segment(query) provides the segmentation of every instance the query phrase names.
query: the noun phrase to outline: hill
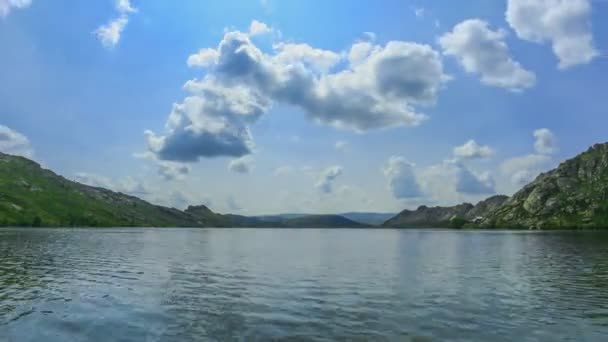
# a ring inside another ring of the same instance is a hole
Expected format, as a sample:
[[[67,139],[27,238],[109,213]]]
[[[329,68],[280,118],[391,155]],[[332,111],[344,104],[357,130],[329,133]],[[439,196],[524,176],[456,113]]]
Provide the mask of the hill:
[[[202,225],[196,219],[177,209],[154,205],[135,197],[101,188],[88,186],[68,180],[48,170],[44,169],[37,163],[22,157],[0,153],[0,226],[159,226],[163,227],[174,226],[196,227]]]
[[[454,206],[444,207],[433,207],[421,206],[415,210],[405,210],[387,221],[382,225],[386,227],[403,228],[460,228],[479,217],[484,217],[501,206],[508,198],[507,196],[497,195],[481,201],[476,205],[465,203]]]
[[[539,175],[535,180],[516,193],[498,209],[482,221],[481,226],[489,228],[533,228],[537,229],[558,228],[608,228],[608,143],[594,145],[585,152],[560,164],[556,169]]]

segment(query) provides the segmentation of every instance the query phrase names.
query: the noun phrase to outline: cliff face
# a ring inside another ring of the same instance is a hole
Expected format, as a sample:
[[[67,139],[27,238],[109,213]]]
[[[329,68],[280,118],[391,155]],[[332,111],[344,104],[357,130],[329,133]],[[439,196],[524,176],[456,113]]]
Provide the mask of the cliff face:
[[[595,145],[585,152],[573,158],[562,163],[555,169],[540,175],[536,179],[514,195],[500,208],[484,219],[480,226],[490,228],[531,228],[536,229],[559,228],[608,228],[608,143]]]

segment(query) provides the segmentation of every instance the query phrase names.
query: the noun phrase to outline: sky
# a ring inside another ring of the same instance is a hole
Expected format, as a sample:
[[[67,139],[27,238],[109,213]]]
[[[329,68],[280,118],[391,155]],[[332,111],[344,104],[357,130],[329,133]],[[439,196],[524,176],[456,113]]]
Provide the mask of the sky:
[[[351,211],[394,212],[423,205],[452,205],[465,201],[473,203],[496,194],[512,194],[539,174],[607,139],[608,111],[608,0],[472,0],[468,2],[388,0],[325,1],[225,0],[220,2],[145,0],[56,1],[28,0],[0,0],[0,151],[25,156],[70,179],[138,196],[154,203],[182,208],[203,203],[215,211],[251,215],[285,213],[335,213]]]

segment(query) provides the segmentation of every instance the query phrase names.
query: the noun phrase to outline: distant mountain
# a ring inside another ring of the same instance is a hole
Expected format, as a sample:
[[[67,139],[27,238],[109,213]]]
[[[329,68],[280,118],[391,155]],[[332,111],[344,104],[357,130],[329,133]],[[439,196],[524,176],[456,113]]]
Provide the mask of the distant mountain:
[[[201,226],[200,222],[191,216],[177,209],[154,205],[135,197],[101,188],[88,186],[68,180],[48,170],[42,168],[39,164],[25,158],[0,153],[0,226],[127,226],[194,227]]]
[[[286,227],[299,228],[358,228],[369,227],[370,225],[359,223],[339,215],[308,215],[304,216],[282,220],[282,224]]]
[[[349,219],[349,220],[367,225],[380,225],[387,220],[395,215],[394,213],[386,213],[364,212],[347,212],[349,213],[336,214],[339,216]],[[284,214],[270,215],[252,216],[255,218],[268,222],[281,222],[287,219],[293,219],[311,216],[323,216],[318,214],[294,213],[286,213]]]
[[[383,225],[384,227],[403,228],[442,228],[451,227],[452,225],[451,220],[458,218],[464,218],[467,213],[475,207],[469,203],[464,203],[455,206],[447,207],[428,207],[423,205],[414,210],[405,210],[388,220]]]
[[[446,207],[433,207],[421,206],[415,210],[405,210],[387,221],[382,225],[386,227],[403,228],[460,228],[469,223],[482,218],[503,205],[509,198],[503,195],[495,195],[474,205],[469,203],[465,203],[454,206]]]
[[[298,214],[287,214],[259,216],[246,216],[230,214],[210,214],[210,210],[204,206],[190,206],[185,212],[195,217],[201,214],[208,219],[212,216],[212,219],[204,223],[218,227],[252,227],[275,228],[356,228],[367,227],[371,225],[359,223],[339,215],[320,215]]]
[[[359,222],[364,224],[375,225],[382,225],[386,221],[396,215],[395,213],[386,213],[364,212],[350,212],[346,213],[338,214],[353,221]]]
[[[515,194],[499,208],[489,215],[482,222],[480,226],[490,228],[534,228],[538,229],[557,228],[608,228],[608,143],[594,145],[585,152],[573,158],[562,163],[554,170],[541,174],[532,182]]]

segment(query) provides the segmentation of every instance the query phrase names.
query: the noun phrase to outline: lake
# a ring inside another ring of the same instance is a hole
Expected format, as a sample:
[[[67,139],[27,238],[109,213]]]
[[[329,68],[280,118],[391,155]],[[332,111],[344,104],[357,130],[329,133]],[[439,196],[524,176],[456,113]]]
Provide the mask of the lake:
[[[608,334],[608,234],[599,232],[544,232],[348,229],[151,229],[141,228],[93,229],[0,229],[0,341],[254,341],[282,340],[325,341],[606,341]]]

